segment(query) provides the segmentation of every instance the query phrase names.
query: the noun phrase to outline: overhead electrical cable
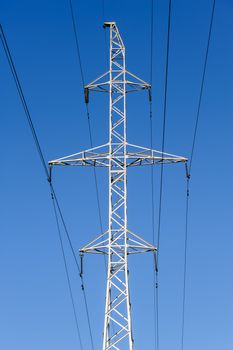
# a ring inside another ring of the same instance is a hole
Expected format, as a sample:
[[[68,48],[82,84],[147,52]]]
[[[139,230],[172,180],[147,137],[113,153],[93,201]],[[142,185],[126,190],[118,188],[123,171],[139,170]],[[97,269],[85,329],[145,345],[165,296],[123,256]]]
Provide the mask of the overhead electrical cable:
[[[206,49],[205,50],[205,56],[201,81],[200,91],[199,95],[198,102],[197,112],[193,138],[190,159],[189,167],[186,172],[187,181],[186,200],[185,223],[185,231],[184,254],[184,268],[183,281],[182,314],[181,337],[181,350],[185,349],[184,348],[184,341],[185,319],[186,293],[187,269],[187,254],[188,240],[188,236],[189,204],[189,180],[190,180],[194,154],[197,134],[199,122],[200,111],[203,95],[203,90],[205,81],[207,62],[208,62],[209,50],[211,38],[215,9],[215,0],[213,0],[210,19]]]
[[[163,160],[164,152],[165,143],[166,129],[167,106],[167,96],[168,84],[169,64],[170,42],[171,13],[172,3],[173,1],[169,0],[168,19],[167,30],[167,34],[166,57],[165,75],[164,94],[163,116],[162,139],[162,151],[161,149],[162,161]],[[163,161],[162,162],[161,161],[160,181],[159,204],[158,214],[158,218],[157,241],[157,266],[159,266],[160,243],[161,229],[161,218],[162,210],[163,188],[163,182],[164,170]],[[159,286],[158,273],[158,269],[156,269],[156,286],[157,290],[156,294],[157,316],[157,350],[159,349],[159,336],[158,338],[159,332],[159,291],[158,284]]]
[[[85,306],[90,334],[92,345],[92,349],[94,350],[93,339],[90,324],[89,312],[86,297],[84,286],[83,278],[72,243],[70,237],[61,209],[60,205],[57,198],[54,187],[51,181],[51,175],[47,167],[45,160],[34,125],[31,116],[22,88],[9,48],[6,37],[3,30],[1,23],[0,25],[0,37],[7,59],[14,81],[26,116],[33,138],[40,160],[46,176],[46,178],[49,184],[52,198],[55,202],[66,234],[72,254],[74,258],[76,265],[78,269],[82,284],[81,283],[84,298]],[[74,315],[77,315],[74,303],[72,298],[71,298]],[[68,270],[66,260],[63,259],[64,261],[66,273],[68,273]],[[70,281],[69,273],[67,276],[67,280]],[[69,289],[71,288],[71,284],[69,283]],[[75,320],[77,324],[77,319],[75,316]],[[62,253],[65,251],[63,249]],[[77,326],[78,329],[78,323]]]
[[[85,88],[84,75],[82,65],[79,42],[78,35],[78,30],[77,23],[75,19],[74,11],[73,7],[72,0],[69,0],[69,4],[70,8],[72,23],[74,33],[76,48],[80,70],[83,89]],[[95,185],[97,202],[98,212],[100,227],[101,232],[103,232],[103,228],[101,211],[100,206],[100,200],[98,184],[97,176],[95,167],[93,167]],[[89,137],[90,141],[91,148],[93,148],[93,140],[91,128],[90,114],[89,111],[88,105],[87,103],[85,104],[86,108],[86,112],[88,124]]]
[[[66,234],[71,251],[75,262],[75,264],[78,270],[81,281],[81,287],[83,294],[85,306],[86,313],[89,331],[90,338],[92,349],[93,350],[94,350],[94,344],[91,326],[89,310],[84,284],[84,281],[82,271],[79,265],[76,254],[71,241],[67,226],[59,203],[53,186],[51,180],[50,181],[51,194],[56,204],[63,226],[64,230]]]
[[[84,77],[82,65],[80,51],[78,36],[77,29],[77,25],[75,19],[73,7],[72,0],[69,0],[70,11],[71,13],[72,23],[74,34],[76,47],[78,58],[78,59],[80,70],[82,82],[83,88],[85,84],[84,81]]]
[[[164,155],[165,142],[166,130],[167,105],[167,96],[168,84],[169,62],[170,38],[170,34],[171,12],[171,0],[169,0],[169,4],[168,23],[167,38],[166,59],[165,78],[164,95],[164,99],[163,118],[162,139],[162,159]],[[163,161],[161,164],[160,180],[160,184],[159,205],[159,210],[158,227],[157,240],[158,254],[158,258],[159,256],[160,237],[161,231],[161,214],[162,208],[163,186],[163,171],[164,173]]]
[[[202,102],[203,90],[205,80],[206,70],[209,52],[209,50],[211,38],[213,23],[215,8],[215,0],[213,0],[212,8],[211,13],[211,17],[210,22],[208,35],[207,44],[205,52],[205,58],[204,63],[202,76],[201,85],[198,103],[197,113],[195,126],[193,139],[191,152],[189,170],[189,174],[191,174],[191,170],[192,166],[194,151],[195,150],[196,138],[198,128],[200,111],[201,103]]]
[[[56,204],[63,226],[64,230],[66,234],[71,251],[75,262],[75,264],[78,270],[81,281],[81,287],[83,294],[87,319],[89,331],[92,350],[94,350],[94,345],[92,332],[90,318],[89,310],[87,300],[86,294],[84,286],[84,281],[82,271],[79,265],[76,254],[71,241],[67,226],[59,203],[52,183],[50,178],[50,182],[51,193],[52,197]]]
[[[185,226],[184,249],[184,265],[183,272],[184,270],[183,281],[183,288],[182,307],[182,322],[181,341],[181,350],[183,350],[184,344],[184,336],[185,316],[185,311],[186,291],[186,284],[187,264],[187,254],[188,234],[188,228],[189,208],[189,183],[190,177],[188,173],[188,171],[186,175],[187,179],[186,195],[185,214]]]
[[[153,80],[153,30],[154,23],[153,16],[154,0],[151,0],[151,27],[150,32],[151,30],[150,37],[150,83],[151,87],[149,91],[149,106],[150,126],[150,146],[152,150],[153,148],[153,108],[152,104]],[[153,172],[154,167],[151,167],[151,190],[152,210],[152,234],[153,244],[155,244],[155,230],[154,211],[154,206],[155,208],[154,201],[154,170]]]
[[[151,0],[150,13],[150,70],[150,83],[151,87],[149,91],[149,109],[150,131],[150,146],[153,150],[153,107],[152,103],[153,83],[153,53],[154,31],[154,0]],[[153,276],[153,310],[154,316],[155,338],[155,350],[158,349],[158,341],[159,337],[158,330],[158,299],[157,295],[158,291],[158,287],[156,281],[157,268],[156,265],[154,271]],[[154,168],[152,165],[151,170],[151,203],[152,221],[151,220],[152,227],[152,240],[154,246],[155,244],[155,211],[154,188]]]
[[[64,264],[67,280],[68,285],[69,289],[70,296],[72,304],[77,332],[78,334],[79,342],[81,350],[83,350],[83,348],[80,331],[79,326],[79,324],[76,310],[75,305],[71,283],[68,269],[66,257],[64,247],[63,241],[61,233],[57,211],[53,193],[51,192],[52,201],[55,218],[56,222],[59,239],[62,253]]]
[[[21,86],[12,58],[6,38],[1,23],[0,25],[0,36],[4,51],[6,55],[12,75],[18,91],[19,96],[21,100],[26,117],[31,130],[32,135],[36,146],[37,151],[39,156],[47,179],[49,178],[49,173],[41,147],[34,127],[30,114]]]

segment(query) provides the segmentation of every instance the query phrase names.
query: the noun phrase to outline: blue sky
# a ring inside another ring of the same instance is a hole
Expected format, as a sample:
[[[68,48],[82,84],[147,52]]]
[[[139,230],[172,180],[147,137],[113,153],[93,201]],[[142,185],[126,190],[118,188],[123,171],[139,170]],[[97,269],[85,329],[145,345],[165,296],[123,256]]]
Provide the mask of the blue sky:
[[[1,142],[2,157],[1,192],[0,269],[1,273],[0,322],[1,333],[0,348],[5,350],[74,349],[79,348],[49,191],[2,48],[0,52],[1,72],[0,86]],[[232,63],[233,59],[232,28],[233,3],[229,0],[217,1],[195,152],[191,179],[186,316],[184,350],[231,350],[233,346],[232,327],[233,323],[232,198],[232,150],[233,76]],[[46,1],[7,0],[0,3],[1,22],[4,28],[38,135],[47,160],[82,150],[90,147],[80,72],[76,54],[68,0]],[[168,100],[165,151],[189,157],[197,108],[212,1],[194,1],[172,0],[170,66],[168,84]],[[145,80],[149,81],[150,47],[150,1],[105,1],[105,18],[103,18],[103,1],[73,1],[78,23],[80,50],[86,84],[107,69],[108,60],[104,31],[102,27],[103,20],[113,20],[117,22],[127,49],[127,68]],[[180,349],[183,262],[184,254],[185,177],[183,167],[178,165],[165,167],[161,233],[160,270],[160,350]],[[77,250],[100,232],[93,174],[92,169],[56,168],[54,180],[74,246]],[[154,347],[153,323],[153,267],[151,255],[130,258],[130,281],[133,310],[135,349]],[[161,145],[168,1],[155,1],[154,26],[153,93],[153,126],[154,148],[159,149]],[[150,168],[129,170],[128,187],[128,214],[129,228],[151,241],[152,237],[151,223]],[[85,260],[85,279],[94,339],[95,349],[100,349],[103,323],[105,280],[103,259],[87,256]],[[128,141],[149,147],[149,109],[147,93],[130,95],[128,102]],[[90,110],[94,146],[106,143],[108,134],[108,97],[91,95]],[[84,346],[86,350],[91,348],[79,278],[68,249],[66,246]],[[103,169],[97,172],[101,197],[101,210],[105,228],[107,226],[107,175]],[[159,168],[155,172],[156,222],[158,216]]]

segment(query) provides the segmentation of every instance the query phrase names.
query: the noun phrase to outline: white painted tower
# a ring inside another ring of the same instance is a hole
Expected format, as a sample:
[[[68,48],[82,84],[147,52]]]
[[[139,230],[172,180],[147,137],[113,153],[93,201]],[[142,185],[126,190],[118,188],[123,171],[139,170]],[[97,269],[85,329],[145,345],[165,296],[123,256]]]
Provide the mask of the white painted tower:
[[[50,166],[58,165],[69,166],[86,166],[107,167],[109,176],[109,212],[108,229],[87,245],[79,250],[83,253],[107,254],[108,260],[105,311],[103,338],[103,350],[133,350],[134,346],[132,333],[131,310],[128,276],[128,255],[144,252],[156,252],[155,247],[128,229],[127,216],[127,168],[133,166],[152,165],[164,163],[170,163],[187,162],[186,158],[156,151],[151,149],[127,143],[126,126],[126,93],[145,89],[149,90],[152,86],[126,70],[125,47],[115,22],[105,22],[104,26],[110,28],[110,56],[109,71],[99,77],[85,87],[85,98],[88,103],[89,90],[109,93],[109,143],[49,162]]]

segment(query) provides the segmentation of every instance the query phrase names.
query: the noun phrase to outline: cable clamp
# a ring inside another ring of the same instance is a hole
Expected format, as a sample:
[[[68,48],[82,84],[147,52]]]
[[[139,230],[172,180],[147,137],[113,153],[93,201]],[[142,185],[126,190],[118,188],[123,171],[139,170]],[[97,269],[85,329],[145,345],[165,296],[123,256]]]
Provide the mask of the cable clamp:
[[[83,276],[83,258],[84,254],[82,253],[80,253],[80,277],[82,280]]]
[[[86,86],[84,89],[85,103],[88,104],[89,102],[89,90]]]
[[[152,102],[152,99],[151,88],[148,89],[149,98],[149,102]]]
[[[158,266],[157,261],[156,254],[154,251],[154,264],[156,273],[158,273]]]
[[[188,165],[186,161],[185,163],[186,177],[188,180],[191,178],[191,174],[189,172]]]
[[[47,180],[49,183],[50,185],[52,182],[52,167],[53,166],[49,165],[49,175],[47,179]]]

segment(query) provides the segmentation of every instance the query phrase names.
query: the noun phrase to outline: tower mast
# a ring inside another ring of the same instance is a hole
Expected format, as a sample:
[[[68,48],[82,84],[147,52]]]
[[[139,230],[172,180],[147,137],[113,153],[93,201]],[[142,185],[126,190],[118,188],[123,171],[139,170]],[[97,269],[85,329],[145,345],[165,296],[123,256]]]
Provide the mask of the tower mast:
[[[144,252],[155,252],[156,248],[139,236],[128,229],[127,220],[127,168],[131,166],[152,165],[156,164],[186,162],[185,158],[134,145],[128,143],[126,137],[126,92],[152,88],[149,84],[126,70],[125,59],[125,47],[115,22],[105,22],[104,27],[110,28],[110,62],[109,71],[99,77],[85,87],[85,97],[87,104],[89,99],[89,91],[99,91],[109,93],[109,140],[107,144],[48,162],[52,166],[56,165],[79,166],[99,166],[108,168],[109,190],[109,207],[108,230],[79,250],[84,253],[107,254],[108,261],[103,342],[103,350],[133,350],[134,346],[132,333],[131,310],[128,275],[128,255]]]
[[[110,56],[109,79],[109,220],[108,265],[105,314],[103,348],[105,350],[118,345],[123,339],[127,337],[128,349],[133,350],[133,343],[131,321],[131,315],[129,295],[128,274],[127,237],[127,193],[126,178],[127,174],[126,167],[126,84],[125,57],[125,48],[115,23],[111,22],[104,25],[110,27]],[[110,324],[114,324],[113,329],[120,327],[117,332],[111,331]]]

